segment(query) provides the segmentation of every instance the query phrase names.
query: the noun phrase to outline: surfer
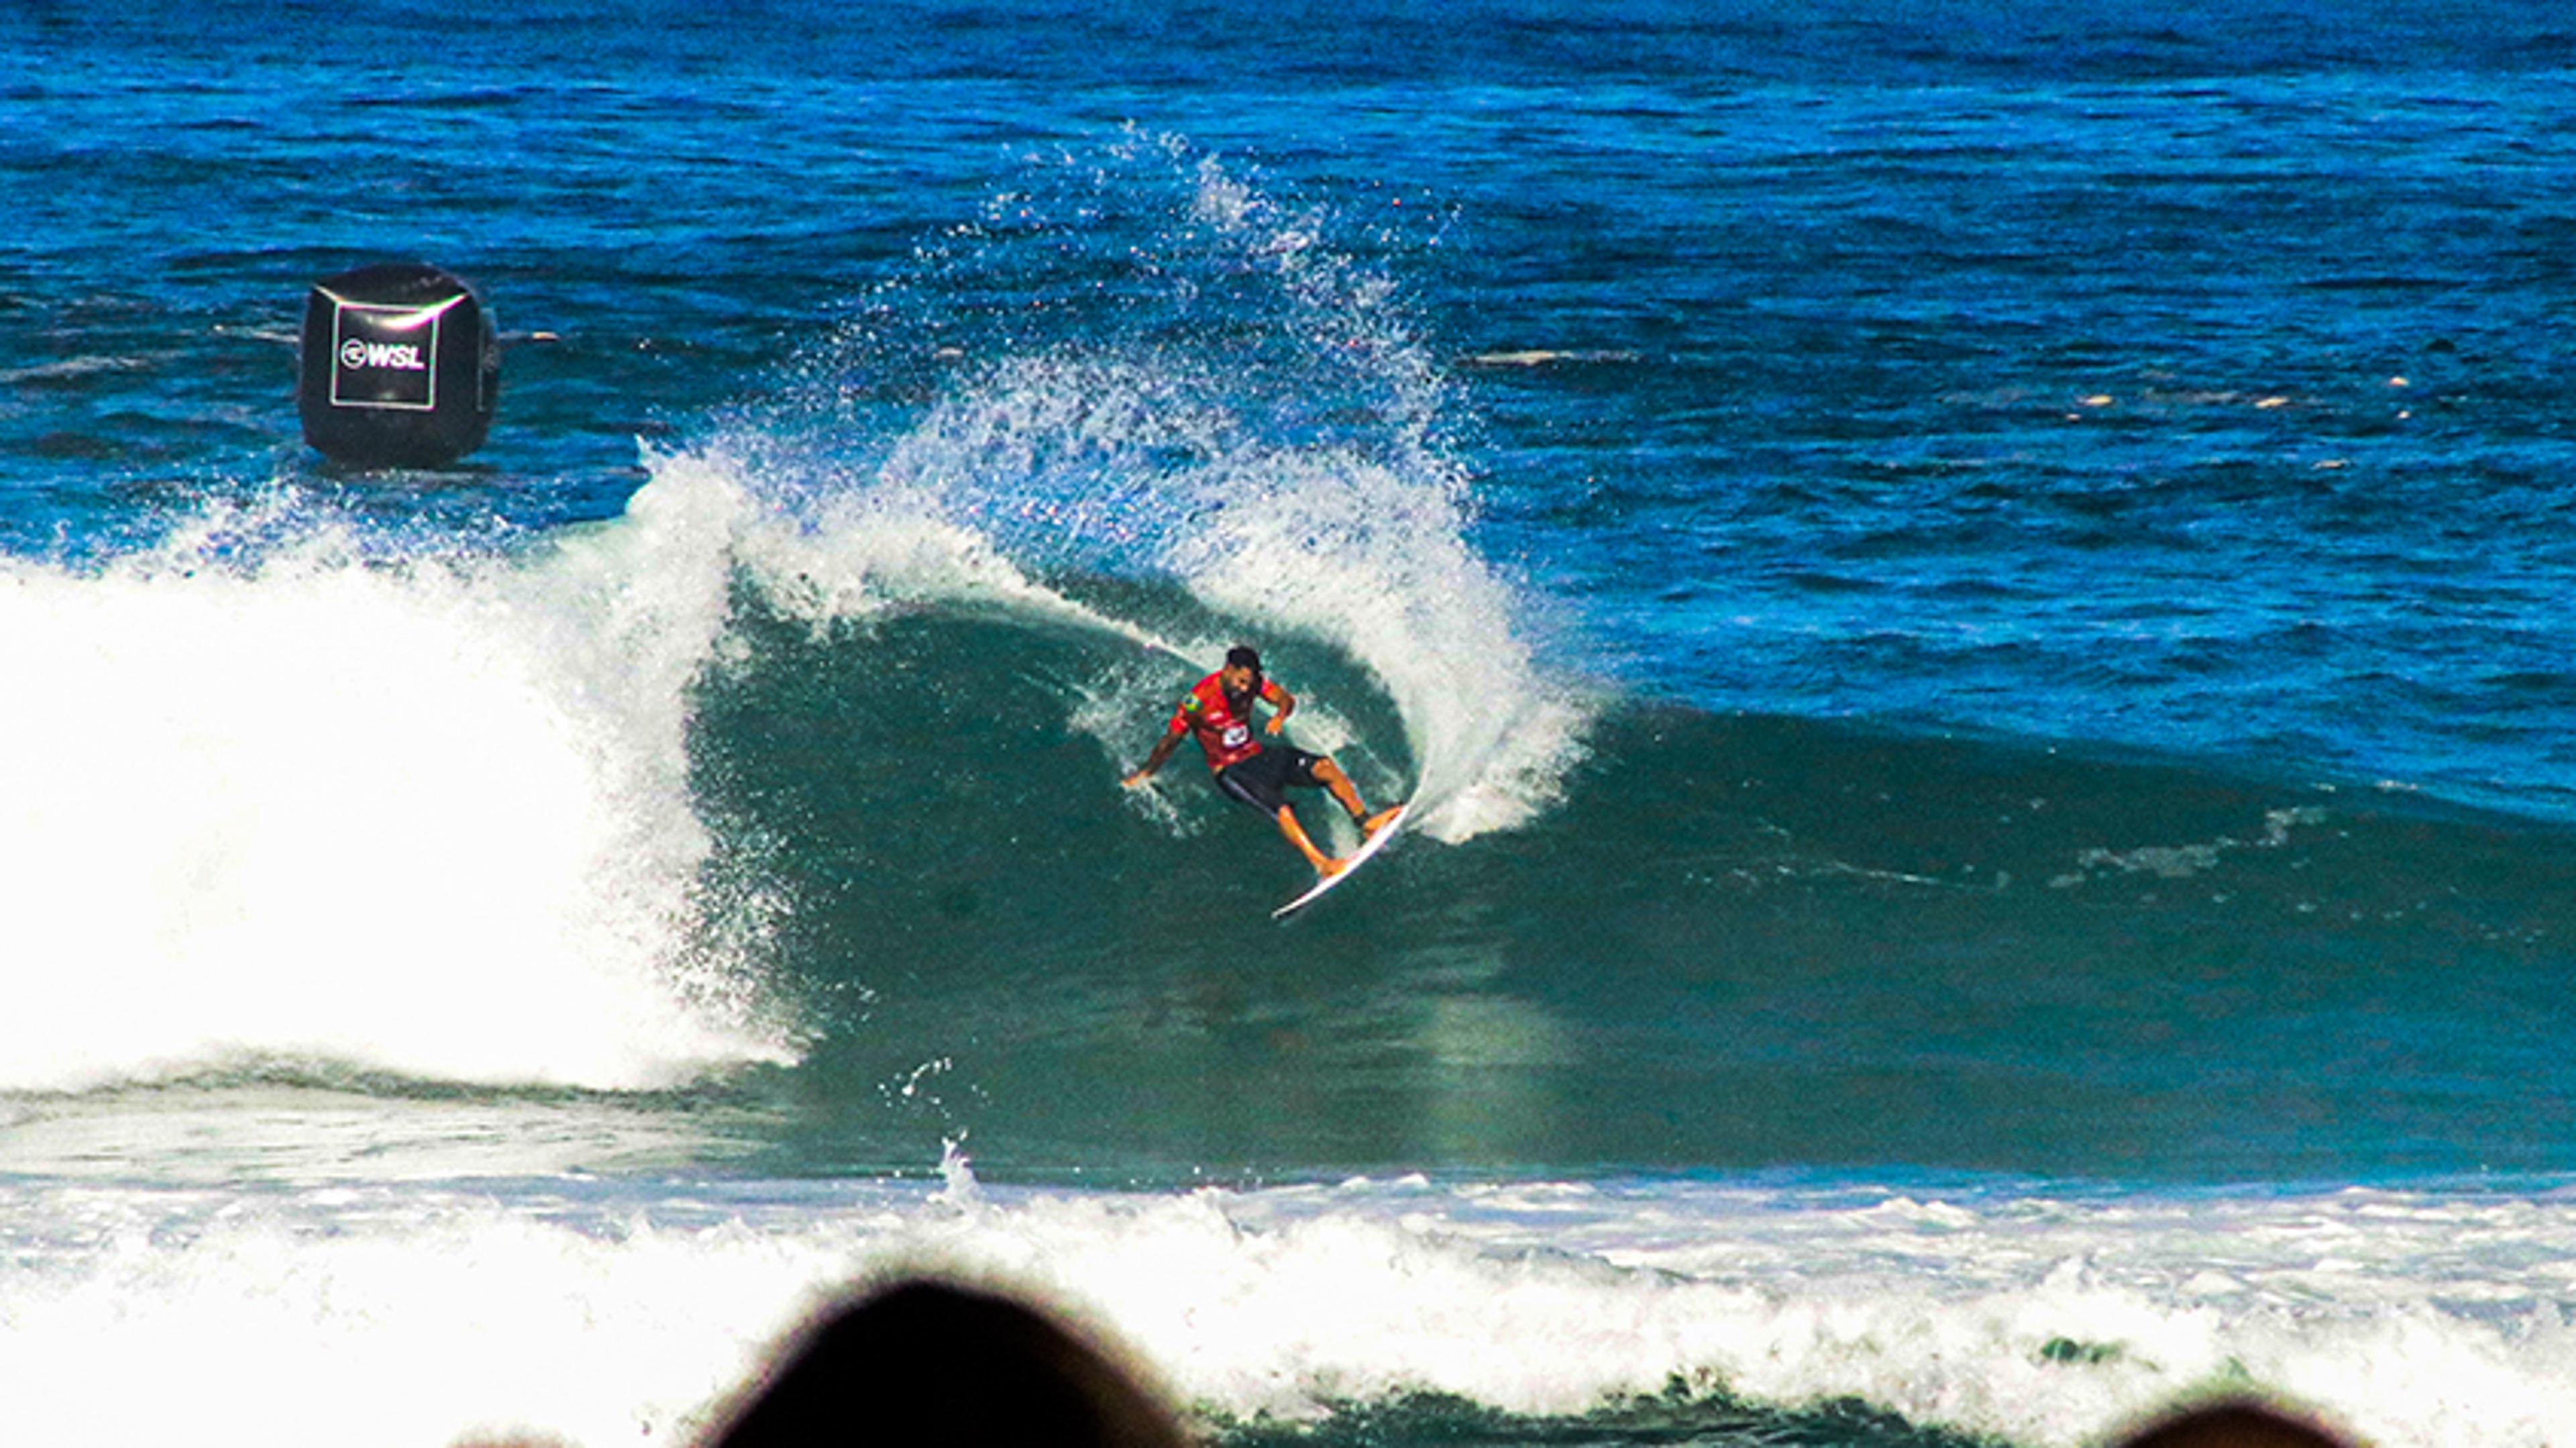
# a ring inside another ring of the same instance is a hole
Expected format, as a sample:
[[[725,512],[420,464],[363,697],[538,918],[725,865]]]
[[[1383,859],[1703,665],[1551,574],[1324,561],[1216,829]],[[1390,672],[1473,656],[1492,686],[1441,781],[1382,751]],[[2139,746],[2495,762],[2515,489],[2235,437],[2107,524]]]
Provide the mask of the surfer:
[[[1257,650],[1240,644],[1229,651],[1224,668],[1200,680],[1177,704],[1163,736],[1143,764],[1123,781],[1126,788],[1141,788],[1167,761],[1185,735],[1195,735],[1220,791],[1268,816],[1321,877],[1338,874],[1346,863],[1319,850],[1303,829],[1283,793],[1290,786],[1326,789],[1367,837],[1401,814],[1401,807],[1371,813],[1347,776],[1331,758],[1284,745],[1268,749],[1254,737],[1255,705],[1265,703],[1273,709],[1264,731],[1276,737],[1296,707],[1294,695],[1264,676]]]

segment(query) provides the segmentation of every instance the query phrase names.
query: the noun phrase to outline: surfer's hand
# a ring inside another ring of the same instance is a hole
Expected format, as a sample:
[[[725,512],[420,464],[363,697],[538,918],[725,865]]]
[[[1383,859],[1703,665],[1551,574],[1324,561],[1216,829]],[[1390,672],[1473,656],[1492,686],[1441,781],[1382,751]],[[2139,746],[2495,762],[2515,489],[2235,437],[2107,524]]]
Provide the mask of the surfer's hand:
[[[1267,721],[1265,728],[1267,733],[1273,736],[1279,735],[1284,727],[1285,717],[1281,715],[1275,715]]]

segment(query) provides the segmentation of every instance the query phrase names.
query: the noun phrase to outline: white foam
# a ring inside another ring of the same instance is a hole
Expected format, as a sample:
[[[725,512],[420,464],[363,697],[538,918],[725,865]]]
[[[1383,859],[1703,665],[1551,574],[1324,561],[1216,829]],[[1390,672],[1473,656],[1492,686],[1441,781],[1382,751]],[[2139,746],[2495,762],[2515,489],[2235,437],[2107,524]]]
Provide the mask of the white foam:
[[[793,525],[781,514],[765,513],[739,531],[734,555],[777,604],[819,626],[834,622],[863,621],[928,604],[990,609],[1030,621],[1043,621],[1096,632],[1171,656],[1186,657],[1182,649],[1146,627],[1102,613],[1037,582],[983,533],[946,517],[943,504],[917,489],[898,486],[833,493],[812,506],[803,525]],[[736,499],[743,495],[735,479],[757,466],[721,450],[661,458],[661,486],[681,486],[696,478]]]
[[[929,1269],[1023,1290],[1127,1341],[1182,1401],[1216,1418],[1311,1418],[1339,1404],[1432,1390],[1526,1415],[1573,1414],[1680,1382],[1785,1409],[1853,1396],[1914,1421],[2046,1448],[2077,1445],[2213,1383],[2258,1388],[2310,1404],[2382,1448],[2548,1443],[2576,1414],[2576,1345],[2564,1322],[2570,1275],[2556,1269],[2576,1201],[2353,1192],[2286,1198],[2028,1197],[1545,1185],[1443,1188],[1419,1182],[1157,1196],[1019,1191],[977,1184],[952,1150],[938,1182],[720,1189],[600,1185],[449,1192],[363,1188],[248,1194],[1,1187],[0,1380],[13,1384],[4,1424],[13,1441],[445,1444],[475,1429],[561,1434],[578,1443],[679,1444],[801,1314],[849,1282]]]
[[[735,979],[683,971],[691,879],[710,847],[685,791],[686,687],[723,622],[726,532],[703,515],[723,500],[647,488],[628,517],[537,557],[368,561],[343,530],[302,524],[257,561],[228,561],[222,541],[246,520],[216,517],[154,554],[87,571],[12,562],[0,576],[0,659],[16,703],[0,715],[0,788],[15,818],[0,838],[0,878],[13,971],[0,1027],[0,1086],[68,1089],[246,1056],[316,1058],[434,1078],[622,1087],[661,1084],[711,1064],[782,1055]]]

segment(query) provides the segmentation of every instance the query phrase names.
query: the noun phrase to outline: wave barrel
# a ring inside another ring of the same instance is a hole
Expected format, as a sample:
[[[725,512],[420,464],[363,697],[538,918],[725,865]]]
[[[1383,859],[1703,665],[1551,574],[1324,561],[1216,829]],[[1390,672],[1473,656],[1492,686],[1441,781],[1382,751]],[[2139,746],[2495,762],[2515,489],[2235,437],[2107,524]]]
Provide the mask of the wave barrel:
[[[367,266],[315,283],[305,302],[297,399],[307,444],[334,460],[364,467],[445,468],[483,445],[498,396],[499,355],[491,314],[472,287],[434,266],[404,263]]]

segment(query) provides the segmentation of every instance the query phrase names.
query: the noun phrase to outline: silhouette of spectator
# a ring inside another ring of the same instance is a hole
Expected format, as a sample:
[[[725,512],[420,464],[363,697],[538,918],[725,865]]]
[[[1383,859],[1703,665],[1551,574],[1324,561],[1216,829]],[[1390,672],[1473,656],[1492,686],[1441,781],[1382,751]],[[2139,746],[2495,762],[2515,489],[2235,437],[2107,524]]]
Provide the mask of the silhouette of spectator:
[[[710,1448],[772,1448],[861,1441],[934,1448],[944,1445],[1028,1445],[1044,1448],[1180,1448],[1189,1441],[1170,1412],[1104,1349],[1016,1301],[947,1285],[916,1281],[896,1286],[826,1315],[803,1335],[710,1444]]]

